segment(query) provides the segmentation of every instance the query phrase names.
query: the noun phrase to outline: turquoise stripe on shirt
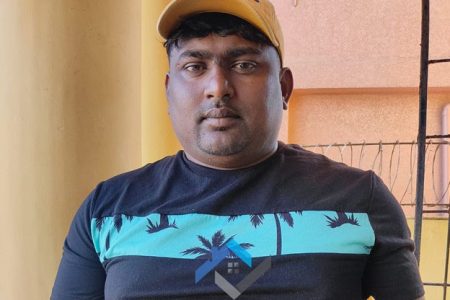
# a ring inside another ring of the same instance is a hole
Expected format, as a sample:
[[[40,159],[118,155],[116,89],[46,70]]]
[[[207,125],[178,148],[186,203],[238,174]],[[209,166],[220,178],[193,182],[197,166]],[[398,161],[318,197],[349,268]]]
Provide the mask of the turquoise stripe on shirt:
[[[254,257],[273,256],[277,254],[277,228],[274,214],[264,214],[261,225],[255,227],[251,222],[251,215],[242,215],[230,221],[228,216],[220,216],[208,214],[198,214],[168,215],[169,225],[175,222],[176,228],[170,227],[154,233],[148,233],[149,220],[155,225],[160,223],[160,215],[155,212],[145,217],[135,217],[130,221],[122,214],[122,225],[119,232],[114,226],[114,217],[105,217],[100,232],[96,227],[97,219],[91,219],[91,230],[94,247],[99,254],[101,261],[121,256],[133,255],[172,258],[194,259],[197,255],[183,255],[183,251],[195,247],[205,248],[197,236],[201,236],[210,241],[213,235],[220,230],[227,240],[232,237],[238,243],[249,243],[254,245],[246,250]],[[331,253],[348,254],[369,254],[375,240],[375,235],[366,213],[345,213],[349,219],[353,216],[358,225],[346,223],[334,228],[330,226],[330,220],[337,219],[337,213],[333,211],[303,211],[302,213],[290,212],[293,223],[292,227],[277,213],[280,224],[282,249],[281,254]],[[106,250],[106,240],[109,233],[109,248]]]

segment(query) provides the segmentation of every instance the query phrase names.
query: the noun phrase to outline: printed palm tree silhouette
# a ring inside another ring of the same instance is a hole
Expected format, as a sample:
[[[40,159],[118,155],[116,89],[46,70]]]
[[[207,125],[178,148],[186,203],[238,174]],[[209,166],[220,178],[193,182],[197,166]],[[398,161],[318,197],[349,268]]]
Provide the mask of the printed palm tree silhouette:
[[[228,241],[234,237],[234,235],[227,239],[220,229],[212,236],[211,241],[204,237],[200,235],[197,236],[203,247],[195,247],[187,249],[181,252],[184,255],[197,255],[196,259],[212,259],[213,251],[225,245]],[[249,243],[241,243],[240,246],[244,249],[248,249],[254,246],[253,244]],[[228,258],[235,258],[236,256],[233,252],[229,252]]]
[[[122,227],[123,223],[122,215],[120,214],[116,214],[113,218],[113,228],[115,228],[117,232],[118,233],[119,233]],[[108,251],[110,247],[110,240],[113,229],[111,227],[111,230],[109,230],[105,241],[105,250]],[[104,220],[101,222],[104,223]],[[106,257],[105,258],[106,260]]]
[[[157,223],[153,224],[153,223],[148,217],[147,219],[148,223],[146,232],[147,232],[150,234],[155,233],[168,228],[172,228],[179,229],[177,228],[175,220],[170,224],[169,222],[168,215],[164,214],[160,214],[160,220],[159,224]]]
[[[336,228],[345,224],[349,224],[357,226],[360,226],[357,218],[354,217],[353,213],[349,216],[344,212],[335,212],[337,213],[337,217],[336,218],[332,218],[328,216],[325,216],[327,220],[328,224],[328,226],[332,228]]]
[[[110,232],[108,232],[105,242],[105,250],[108,251],[110,247]]]
[[[105,218],[107,217],[99,217],[101,218],[97,218],[95,222],[96,222],[96,227],[97,231],[101,231],[103,225],[105,221]]]
[[[119,233],[123,224],[122,215],[122,214],[118,214],[114,215],[114,226]],[[105,222],[106,216],[104,216],[96,219],[96,229],[100,232]],[[132,221],[134,217],[133,216],[125,215],[124,215],[127,220]]]
[[[120,232],[121,228],[123,224],[122,215],[120,214],[118,214],[114,216],[114,227],[116,228],[117,232]]]
[[[277,238],[277,248],[276,253],[277,255],[281,255],[282,249],[282,238],[281,225],[280,218],[290,227],[294,227],[294,221],[291,212],[286,212],[284,213],[275,213],[273,214],[275,219]],[[262,224],[264,219],[264,214],[253,214],[251,215],[250,216],[250,221],[255,228]],[[233,221],[239,216],[230,216],[227,221]],[[298,210],[300,211],[294,211],[297,213],[301,215],[302,215],[302,211]]]
[[[119,233],[122,227],[123,223],[123,221],[122,214],[117,214],[113,216],[113,228]],[[96,229],[100,232],[102,229],[104,224],[107,217],[108,216],[104,216],[96,219]],[[108,251],[110,247],[110,241],[112,232],[113,234],[113,230],[111,227],[108,231],[105,241],[105,250]],[[124,215],[127,220],[132,221],[133,217],[133,216]]]

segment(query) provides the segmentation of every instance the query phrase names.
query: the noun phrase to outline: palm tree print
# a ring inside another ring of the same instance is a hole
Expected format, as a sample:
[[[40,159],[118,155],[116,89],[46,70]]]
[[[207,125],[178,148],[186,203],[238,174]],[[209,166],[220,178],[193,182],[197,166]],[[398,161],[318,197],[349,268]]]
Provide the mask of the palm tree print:
[[[160,220],[159,224],[157,223],[153,224],[153,223],[148,217],[147,219],[148,223],[146,232],[147,232],[150,234],[158,232],[164,229],[171,228],[179,229],[178,228],[175,221],[175,220],[170,224],[169,222],[168,215],[164,214],[160,214]]]
[[[114,226],[116,229],[118,233],[119,233],[123,224],[122,217],[122,215],[120,214],[118,214],[114,216]]]
[[[117,214],[112,218],[114,219],[113,224],[114,222],[114,226],[116,229],[119,233],[123,224],[122,214]],[[95,222],[97,231],[101,231],[102,228],[105,222],[106,216],[101,217],[97,218],[96,218]],[[130,221],[130,223],[133,219],[133,216],[125,215],[124,215],[126,219]]]
[[[360,226],[357,218],[354,217],[353,213],[349,216],[344,212],[335,212],[337,213],[337,217],[336,218],[332,218],[328,216],[324,216],[327,218],[328,226],[332,228],[336,228],[345,224],[349,224],[357,226]]]
[[[110,247],[110,232],[108,232],[105,242],[105,250],[108,251]]]
[[[276,254],[281,256],[282,248],[282,238],[281,225],[280,218],[290,227],[294,227],[294,221],[292,216],[290,212],[286,212],[284,213],[275,213],[273,214],[275,219],[277,238],[277,250]],[[250,216],[250,221],[255,228],[263,224],[264,216],[264,214],[253,214],[251,215]],[[233,221],[239,216],[230,216],[227,221]],[[297,213],[301,215],[302,215],[302,211],[298,210],[300,211],[294,211]]]
[[[212,254],[215,250],[220,248],[224,246],[228,241],[234,237],[234,235],[227,239],[220,229],[211,237],[211,241],[204,237],[200,235],[196,236],[203,246],[199,247],[195,247],[187,249],[181,252],[184,255],[197,255],[196,259],[203,259],[212,260]],[[244,249],[248,249],[254,246],[253,244],[249,243],[241,243],[240,246]],[[235,254],[230,251],[229,252],[228,258],[236,258]]]
[[[117,214],[113,216],[113,227],[107,228],[108,232],[105,241],[105,250],[108,251],[110,247],[110,244],[111,236],[114,232],[114,228],[119,234],[123,224],[123,221],[122,214]],[[103,216],[96,219],[95,222],[96,229],[100,232],[102,229],[104,224],[107,217]],[[133,216],[124,215],[127,220],[131,221],[133,218]]]
[[[105,217],[99,217],[101,218],[97,218],[95,222],[96,222],[96,229],[99,231],[101,231],[103,225],[105,221]]]

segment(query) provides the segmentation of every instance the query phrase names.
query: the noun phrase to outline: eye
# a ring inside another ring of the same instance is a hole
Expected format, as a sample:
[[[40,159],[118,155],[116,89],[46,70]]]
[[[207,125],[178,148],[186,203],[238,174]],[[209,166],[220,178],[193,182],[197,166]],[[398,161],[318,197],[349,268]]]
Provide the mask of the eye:
[[[238,62],[234,64],[233,63],[232,69],[240,73],[244,73],[245,74],[253,72],[257,67],[257,64],[253,62],[248,62],[244,61],[246,62]]]
[[[190,63],[186,65],[185,65],[183,69],[188,72],[193,73],[199,73],[205,70],[206,68],[207,67],[203,64],[197,63]]]

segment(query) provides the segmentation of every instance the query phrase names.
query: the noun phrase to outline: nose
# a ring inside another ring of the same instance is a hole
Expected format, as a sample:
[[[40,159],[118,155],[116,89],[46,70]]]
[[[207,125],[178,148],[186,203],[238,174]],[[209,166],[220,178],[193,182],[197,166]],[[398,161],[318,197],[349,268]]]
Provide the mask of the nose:
[[[229,75],[226,69],[220,66],[216,65],[216,66],[212,67],[206,85],[205,90],[205,94],[206,98],[210,100],[221,101],[229,99],[234,96],[234,90],[230,81]]]

